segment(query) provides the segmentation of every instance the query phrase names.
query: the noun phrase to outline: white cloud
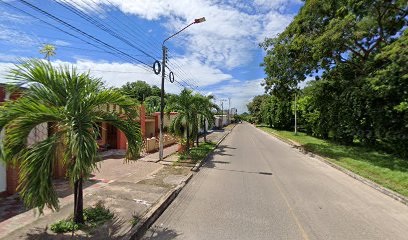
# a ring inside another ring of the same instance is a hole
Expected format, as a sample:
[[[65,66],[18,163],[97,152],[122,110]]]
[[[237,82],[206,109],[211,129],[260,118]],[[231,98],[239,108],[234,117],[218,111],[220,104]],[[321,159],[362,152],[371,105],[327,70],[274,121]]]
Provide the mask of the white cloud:
[[[250,102],[255,95],[259,95],[264,93],[264,88],[260,84],[264,79],[255,79],[253,80],[242,81],[238,83],[231,81],[227,84],[220,87],[212,91],[217,97],[219,99],[226,99],[231,98],[231,107],[236,107],[239,113],[242,113],[248,110],[246,106],[248,102]],[[224,102],[224,106],[226,106]]]
[[[246,111],[246,104],[251,100],[253,96],[258,95],[263,93],[263,87],[259,84],[263,79],[250,80],[246,81],[240,81],[227,74],[222,73],[220,70],[206,66],[194,65],[198,63],[192,63],[191,66],[200,68],[196,71],[201,73],[201,80],[199,84],[200,89],[205,89],[200,92],[205,95],[213,94],[218,98],[226,98],[231,97],[231,107],[236,107],[240,113]],[[84,59],[79,59],[73,63],[57,60],[52,62],[57,65],[69,65],[73,64],[81,72],[90,71],[91,75],[102,78],[108,87],[119,87],[128,82],[140,80],[146,81],[148,84],[160,86],[161,81],[161,77],[145,70],[141,69],[139,65],[124,63],[95,61]],[[0,62],[0,82],[7,82],[4,76],[10,68],[14,67],[13,63]],[[178,93],[182,90],[175,83],[171,83],[167,80],[165,83],[166,92],[174,93]],[[179,63],[185,62],[191,64],[191,61],[182,58]],[[222,86],[217,86],[213,84],[224,82]],[[212,88],[210,92],[204,90]]]
[[[5,83],[9,81],[5,78],[5,77],[9,70],[10,69],[15,65],[12,63],[4,62],[0,62],[0,83]]]
[[[79,71],[89,71],[94,76],[102,78],[105,82],[107,86],[115,87],[119,87],[127,82],[131,82],[139,80],[143,80],[152,85],[160,86],[161,82],[161,75],[156,75],[149,71],[148,71],[141,65],[126,63],[99,61],[95,61],[87,59],[77,59],[74,63],[58,60],[52,62],[58,65],[75,65]],[[175,80],[179,82],[183,85],[187,85],[186,82],[190,85],[194,85],[198,86],[198,91],[206,87],[232,79],[232,76],[224,73],[220,70],[207,65],[201,64],[197,59],[191,58],[176,58],[177,68],[174,68],[175,76]],[[166,77],[165,87],[166,91],[173,93],[178,93],[180,90],[180,86],[175,83],[170,83]],[[12,67],[13,63],[2,62],[4,63],[0,63],[0,76],[6,72],[6,69]],[[9,55],[0,55],[0,60],[7,61],[14,61],[17,57]],[[194,76],[178,70],[181,67],[189,72],[194,72]],[[188,69],[194,69],[194,71],[188,71]],[[172,69],[174,65],[169,67]],[[195,80],[199,78],[199,82]]]
[[[183,56],[170,56],[187,72],[193,74],[198,81],[194,83],[202,89],[209,89],[216,95],[224,98],[231,97],[232,107],[237,107],[240,112],[246,111],[246,104],[256,95],[263,93],[263,87],[259,85],[262,79],[241,81],[224,72],[249,63],[254,60],[255,52],[259,50],[258,44],[266,37],[271,37],[283,31],[292,19],[292,15],[284,14],[283,10],[289,5],[297,2],[300,0],[258,0],[250,1],[228,0],[179,0],[175,1],[161,0],[139,0],[135,1],[123,0],[72,0],[68,2],[76,7],[91,13],[96,7],[98,11],[108,11],[106,6],[112,7],[111,3],[120,9],[124,14],[137,16],[147,20],[160,20],[169,34],[180,29],[198,17],[206,17],[207,21],[201,24],[194,25],[172,40],[171,43],[186,51]],[[148,72],[133,64],[95,61],[84,59],[78,59],[74,63],[80,69],[91,69],[92,74],[103,78],[109,86],[118,87],[129,81],[143,80],[151,84],[160,85],[160,77]],[[175,85],[166,81],[166,91],[177,93],[180,89]],[[184,77],[188,81],[195,81],[189,74],[181,73],[177,74],[177,69],[175,69],[176,80]],[[151,28],[144,31],[149,35]],[[0,41],[3,34],[0,29]],[[150,37],[149,41],[156,40]],[[171,65],[170,68],[178,68]]]
[[[58,46],[67,46],[71,45],[71,44],[65,41],[61,40],[57,40],[52,43]]]
[[[0,24],[0,41],[2,41],[14,44],[14,45],[33,46],[35,42],[33,38],[22,32],[9,28],[5,25],[4,24]]]
[[[231,69],[245,64],[251,62],[253,55],[253,51],[257,50],[259,42],[263,40],[265,36],[269,36],[274,35],[282,31],[289,23],[292,17],[281,13],[282,8],[286,8],[287,2],[296,2],[297,0],[284,1],[282,0],[257,0],[253,3],[243,3],[242,1],[232,0],[217,1],[215,0],[180,0],[174,1],[158,0],[154,1],[148,0],[140,0],[136,1],[120,0],[74,0],[69,2],[74,6],[91,11],[94,6],[101,10],[106,5],[112,3],[126,14],[132,14],[148,20],[156,20],[161,19],[165,20],[164,26],[168,29],[169,33],[173,33],[199,17],[206,17],[207,22],[193,26],[171,41],[176,44],[184,47],[189,55],[195,56],[206,64],[210,64],[218,67]],[[261,9],[265,11],[254,11]]]

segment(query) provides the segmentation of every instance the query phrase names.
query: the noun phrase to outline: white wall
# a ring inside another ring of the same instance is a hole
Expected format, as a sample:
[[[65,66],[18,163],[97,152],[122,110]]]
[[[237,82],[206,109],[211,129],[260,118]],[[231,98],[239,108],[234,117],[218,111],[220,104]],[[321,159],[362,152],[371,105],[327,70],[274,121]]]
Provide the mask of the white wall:
[[[37,143],[44,140],[48,137],[48,125],[47,123],[43,123],[38,125],[33,129],[32,129],[27,139],[27,143],[29,146],[33,144]]]
[[[226,115],[220,116],[222,115],[216,115],[215,118],[215,126],[217,127],[221,127],[225,126],[229,124],[228,121],[228,116]],[[221,119],[221,117],[223,121],[222,124],[224,126],[220,126]]]

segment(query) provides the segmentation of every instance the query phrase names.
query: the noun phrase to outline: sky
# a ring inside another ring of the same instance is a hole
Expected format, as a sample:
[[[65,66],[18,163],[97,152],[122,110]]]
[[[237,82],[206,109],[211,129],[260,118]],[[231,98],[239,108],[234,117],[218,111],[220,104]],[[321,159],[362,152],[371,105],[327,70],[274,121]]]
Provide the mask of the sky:
[[[0,82],[7,82],[4,77],[8,70],[21,59],[45,57],[38,52],[44,44],[52,44],[56,46],[56,55],[50,59],[54,64],[73,65],[80,71],[89,71],[92,75],[102,78],[108,87],[119,87],[128,82],[142,80],[152,85],[160,86],[161,76],[154,73],[152,69],[154,62],[162,59],[162,41],[196,19],[205,16],[206,22],[193,25],[165,43],[168,48],[168,67],[165,73],[173,72],[175,81],[171,83],[167,75],[165,83],[165,92],[177,93],[186,87],[204,95],[213,94],[216,98],[216,103],[230,99],[231,107],[237,108],[239,113],[247,111],[246,104],[256,95],[263,94],[264,90],[260,84],[266,76],[261,65],[265,53],[258,45],[267,37],[273,37],[283,31],[297,13],[302,5],[301,0],[257,0],[249,1],[227,0],[71,0],[25,0],[26,4],[19,0],[1,0],[0,8]],[[224,101],[224,106],[228,108],[228,101]]]

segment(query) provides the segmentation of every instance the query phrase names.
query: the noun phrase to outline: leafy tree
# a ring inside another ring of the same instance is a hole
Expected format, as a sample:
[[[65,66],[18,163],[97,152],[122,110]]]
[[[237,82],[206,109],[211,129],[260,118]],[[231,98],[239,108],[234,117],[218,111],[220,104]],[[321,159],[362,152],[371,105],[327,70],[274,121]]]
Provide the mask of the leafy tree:
[[[158,87],[154,85],[151,87],[151,96],[156,96],[160,97],[161,95],[161,89]]]
[[[335,66],[345,64],[354,69],[355,74],[365,74],[369,72],[368,63],[379,50],[392,42],[395,35],[399,33],[407,24],[407,6],[405,0],[386,1],[370,0],[311,0],[306,2],[292,23],[278,37],[267,39],[260,45],[268,51],[263,64],[267,75],[265,86],[266,90],[271,90],[290,89],[305,79],[305,75],[309,75],[318,70],[330,71]]]
[[[247,104],[247,106],[248,110],[253,117],[254,117],[256,122],[258,123],[262,122],[261,109],[261,105],[264,100],[269,96],[266,95],[257,95],[259,96],[255,96],[251,102]]]
[[[408,103],[408,88],[407,84],[408,74],[408,30],[405,30],[401,37],[393,43],[386,47],[381,53],[376,56],[375,61],[376,70],[371,73],[367,79],[367,86],[370,97],[370,118],[373,119],[373,127],[375,130],[376,137],[381,139],[387,146],[395,151],[400,153],[405,156],[408,156]]]
[[[276,119],[277,114],[276,109],[284,109],[286,98],[308,75],[312,76],[317,73],[318,77],[302,92],[299,99],[300,122],[309,133],[325,138],[332,138],[344,144],[351,144],[357,141],[366,145],[381,147],[408,156],[406,141],[407,132],[406,99],[406,71],[407,67],[406,50],[407,41],[406,32],[408,7],[405,0],[384,1],[372,0],[335,1],[331,0],[311,0],[306,2],[294,20],[279,36],[265,40],[261,45],[267,52],[263,65],[267,75],[264,86],[266,91],[277,98],[280,103],[263,103],[262,119],[273,124],[284,118],[284,114]]]
[[[146,97],[152,96],[152,87],[144,81],[140,81],[132,82],[128,82],[124,85],[121,88],[124,94],[141,102],[145,101]]]
[[[126,159],[133,159],[138,156],[142,145],[142,140],[139,124],[134,121],[137,114],[137,109],[134,101],[116,90],[104,88],[102,81],[84,73],[80,74],[75,69],[67,66],[58,68],[54,67],[48,62],[37,60],[30,60],[11,69],[9,77],[16,86],[24,85],[28,86],[21,97],[14,101],[10,101],[1,106],[0,117],[0,130],[5,130],[2,152],[2,159],[18,165],[20,170],[20,183],[19,188],[22,199],[27,207],[38,207],[41,212],[45,206],[58,210],[58,198],[52,183],[52,176],[53,166],[61,159],[56,158],[56,146],[62,143],[64,156],[64,164],[68,167],[67,176],[74,187],[74,222],[83,224],[83,192],[82,188],[83,180],[89,177],[93,170],[97,167],[98,153],[97,138],[99,134],[98,123],[105,122],[113,125],[124,133],[128,141]],[[51,123],[54,129],[47,139],[28,146],[27,138],[31,130],[42,123]],[[117,112],[103,110],[107,104],[114,104],[120,107],[123,111],[121,115]]]

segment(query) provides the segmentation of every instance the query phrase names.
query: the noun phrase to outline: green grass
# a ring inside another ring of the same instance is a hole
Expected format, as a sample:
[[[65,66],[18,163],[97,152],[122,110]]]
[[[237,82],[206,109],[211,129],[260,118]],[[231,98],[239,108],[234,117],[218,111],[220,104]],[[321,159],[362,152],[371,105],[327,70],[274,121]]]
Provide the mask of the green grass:
[[[192,163],[195,163],[199,161],[204,159],[215,147],[216,144],[213,142],[208,142],[206,143],[199,143],[201,144],[197,147],[195,147],[191,148],[189,153],[185,152],[179,155],[179,161],[187,160],[191,160]]]
[[[283,138],[289,139],[300,144],[308,151],[317,154],[326,158],[330,161],[349,170],[373,181],[383,186],[393,190],[403,195],[408,197],[408,160],[404,159],[366,147],[358,146],[345,146],[326,140],[319,139],[299,132],[298,135],[294,135],[294,133],[289,131],[283,131],[260,126],[259,128],[266,132],[275,134]]]
[[[133,213],[131,221],[132,227],[136,226],[139,222],[140,220],[139,216],[134,214]]]

